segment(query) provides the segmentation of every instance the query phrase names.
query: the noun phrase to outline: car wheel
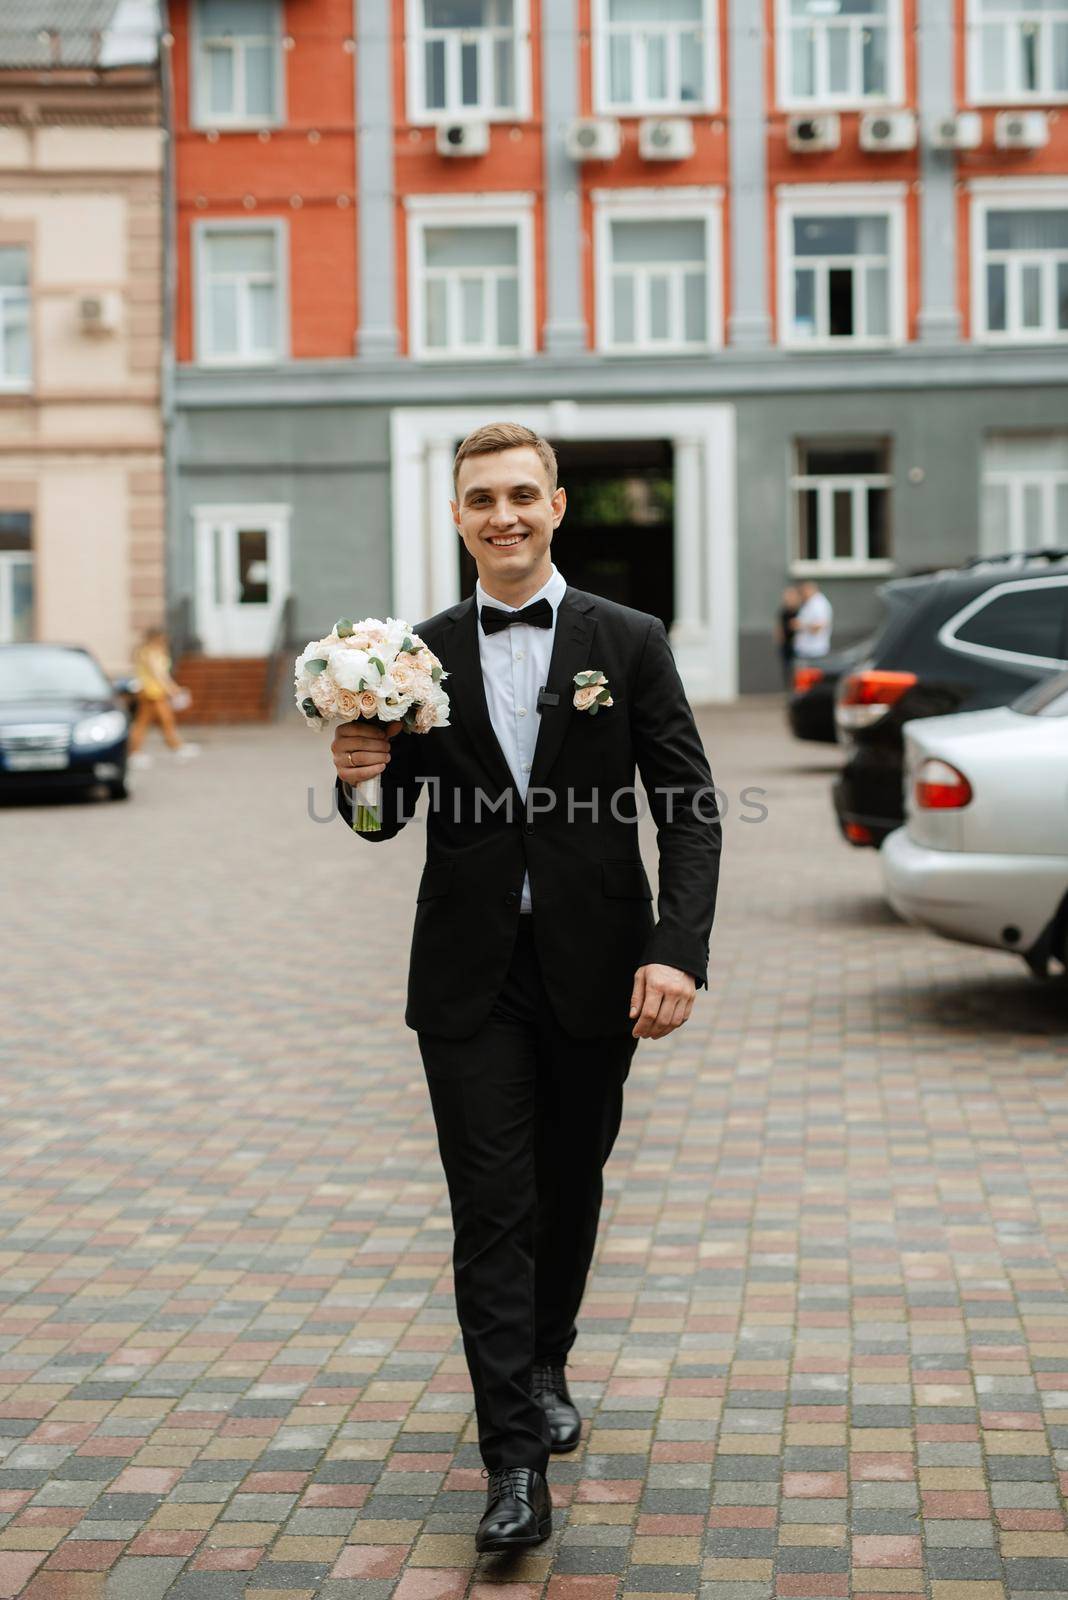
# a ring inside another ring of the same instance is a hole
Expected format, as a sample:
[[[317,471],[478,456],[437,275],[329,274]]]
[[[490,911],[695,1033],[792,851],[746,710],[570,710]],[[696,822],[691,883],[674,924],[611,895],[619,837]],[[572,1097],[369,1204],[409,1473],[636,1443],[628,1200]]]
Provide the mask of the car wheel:
[[[110,799],[115,800],[125,800],[129,797],[130,792],[125,780],[118,780],[107,784],[107,791]]]

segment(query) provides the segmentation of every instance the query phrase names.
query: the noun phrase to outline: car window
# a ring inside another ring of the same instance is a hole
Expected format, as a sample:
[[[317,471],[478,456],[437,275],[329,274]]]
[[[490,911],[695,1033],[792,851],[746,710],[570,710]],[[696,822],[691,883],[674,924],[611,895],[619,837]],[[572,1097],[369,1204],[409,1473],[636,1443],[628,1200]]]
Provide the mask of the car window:
[[[78,697],[91,698],[110,698],[112,690],[100,669],[91,657],[77,650],[65,650],[34,646],[0,651],[0,701]]]
[[[1043,582],[997,594],[952,631],[957,642],[1016,654],[1058,660],[1063,658],[1066,613],[1068,609],[1068,585]]]
[[[1057,675],[1034,686],[1013,702],[1012,709],[1023,714],[1047,717],[1068,717],[1068,673]]]

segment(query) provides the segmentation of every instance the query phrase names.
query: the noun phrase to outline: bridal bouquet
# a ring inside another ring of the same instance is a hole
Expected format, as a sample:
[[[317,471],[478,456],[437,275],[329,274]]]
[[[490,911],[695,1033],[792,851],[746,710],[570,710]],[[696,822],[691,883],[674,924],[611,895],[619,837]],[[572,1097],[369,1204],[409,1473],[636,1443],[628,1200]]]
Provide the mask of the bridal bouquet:
[[[447,674],[431,651],[404,620],[367,618],[360,623],[341,618],[327,637],[310,642],[295,662],[295,699],[309,727],[324,729],[363,718],[388,723],[400,719],[406,732],[425,733],[448,725],[449,699],[441,685]],[[381,830],[381,775],[356,784],[353,830],[365,833]]]

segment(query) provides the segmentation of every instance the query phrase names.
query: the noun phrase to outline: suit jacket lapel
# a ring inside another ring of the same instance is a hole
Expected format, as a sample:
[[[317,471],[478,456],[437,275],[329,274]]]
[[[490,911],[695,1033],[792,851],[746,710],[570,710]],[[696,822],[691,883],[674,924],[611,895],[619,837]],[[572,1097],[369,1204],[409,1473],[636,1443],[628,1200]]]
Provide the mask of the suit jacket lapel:
[[[449,676],[444,683],[450,699],[450,723],[463,729],[479,760],[500,791],[514,784],[507,761],[492,727],[487,704],[479,650],[477,609],[473,595],[459,607],[446,637],[441,641],[440,658]]]
[[[546,685],[547,691],[558,695],[558,704],[542,708],[530,779],[531,786],[544,784],[573,716],[574,674],[586,667],[596,627],[596,607],[592,597],[568,586],[557,613],[554,638]]]

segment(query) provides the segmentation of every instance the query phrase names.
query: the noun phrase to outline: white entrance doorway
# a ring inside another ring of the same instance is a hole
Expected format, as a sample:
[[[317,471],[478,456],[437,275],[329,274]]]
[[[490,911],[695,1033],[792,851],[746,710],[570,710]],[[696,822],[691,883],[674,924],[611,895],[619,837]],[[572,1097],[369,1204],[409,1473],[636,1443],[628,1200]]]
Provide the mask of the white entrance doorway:
[[[268,655],[275,638],[281,612],[289,590],[289,506],[274,505],[203,506],[195,509],[196,629],[205,655],[253,658]]]
[[[730,701],[737,695],[737,550],[734,407],[727,404],[607,404],[559,401],[537,406],[396,408],[391,417],[393,611],[416,623],[460,599],[459,539],[448,507],[452,494],[451,465],[456,446],[467,433],[496,416],[528,426],[553,441],[668,439],[672,447],[674,488],[674,620],[670,635],[678,668],[690,698],[696,701]]]
[[[29,512],[1,512],[0,517],[0,644],[30,642],[34,635],[34,598],[32,536],[32,518]]]

